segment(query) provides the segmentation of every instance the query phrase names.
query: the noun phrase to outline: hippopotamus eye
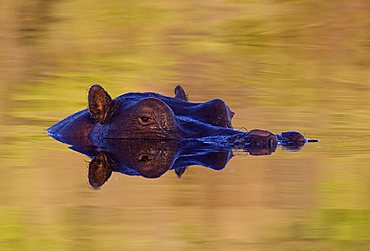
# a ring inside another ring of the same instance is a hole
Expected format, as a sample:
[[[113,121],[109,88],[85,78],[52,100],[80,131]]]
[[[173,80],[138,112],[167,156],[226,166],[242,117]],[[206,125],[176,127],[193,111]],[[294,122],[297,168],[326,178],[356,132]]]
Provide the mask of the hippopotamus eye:
[[[146,162],[150,161],[150,157],[147,155],[143,154],[138,156],[138,161],[142,162]]]
[[[147,125],[152,122],[150,121],[152,120],[151,117],[144,115],[139,117],[138,118],[138,122],[142,125]]]

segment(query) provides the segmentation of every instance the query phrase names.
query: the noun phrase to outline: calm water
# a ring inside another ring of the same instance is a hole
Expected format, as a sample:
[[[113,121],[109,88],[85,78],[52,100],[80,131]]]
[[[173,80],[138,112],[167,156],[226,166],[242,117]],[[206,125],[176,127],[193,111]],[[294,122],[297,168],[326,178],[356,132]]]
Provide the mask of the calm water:
[[[2,178],[0,184],[0,250],[292,250],[370,250],[370,235],[370,5],[368,1],[236,1],[227,0],[205,1],[93,1],[0,1],[0,153]],[[87,157],[48,137],[45,129],[62,118],[86,107],[86,89],[93,82],[101,83],[113,96],[132,91],[153,91],[173,96],[173,89],[180,82],[187,91],[191,101],[199,102],[218,97],[224,99],[236,114],[233,123],[236,128],[266,128],[276,133],[296,128],[308,137],[321,139],[320,143],[307,145],[299,152],[290,152],[279,149],[272,155],[255,157],[238,151],[221,172],[192,165],[180,180],[171,170],[156,180],[114,173],[100,190],[92,190],[87,183]]]

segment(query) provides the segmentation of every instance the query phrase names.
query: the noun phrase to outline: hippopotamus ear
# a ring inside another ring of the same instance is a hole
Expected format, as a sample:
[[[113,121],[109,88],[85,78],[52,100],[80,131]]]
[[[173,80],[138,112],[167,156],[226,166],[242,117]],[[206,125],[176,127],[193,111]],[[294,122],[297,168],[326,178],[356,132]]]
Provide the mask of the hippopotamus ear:
[[[184,174],[188,167],[181,167],[183,168],[179,168],[175,169],[175,172],[178,178],[181,178],[183,174]]]
[[[103,124],[107,117],[109,108],[112,102],[112,100],[108,93],[99,85],[93,85],[89,88],[88,93],[88,107],[89,111],[93,117],[97,119],[101,124]]]
[[[180,100],[188,101],[188,97],[185,91],[182,87],[183,86],[179,85],[177,87],[176,85],[175,92],[175,96],[176,94],[175,98],[182,99]]]
[[[88,181],[91,187],[95,189],[99,189],[110,177],[112,173],[112,164],[109,158],[105,153],[101,151],[101,152],[97,153],[93,160],[89,163],[88,172]]]

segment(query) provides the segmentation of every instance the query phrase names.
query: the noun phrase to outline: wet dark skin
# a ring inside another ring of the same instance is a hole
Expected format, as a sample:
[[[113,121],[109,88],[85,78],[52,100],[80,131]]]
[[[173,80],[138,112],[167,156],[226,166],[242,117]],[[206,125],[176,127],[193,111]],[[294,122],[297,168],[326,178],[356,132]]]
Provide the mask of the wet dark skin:
[[[90,186],[96,189],[101,187],[109,178],[113,172],[119,172],[128,175],[138,175],[147,178],[157,178],[161,176],[169,170],[174,170],[179,178],[184,174],[188,166],[195,165],[206,167],[215,170],[222,170],[226,165],[232,156],[232,149],[219,146],[195,141],[153,140],[142,140],[138,139],[132,140],[128,139],[124,140],[111,139],[105,141],[105,145],[99,148],[91,148],[91,150],[87,155],[93,159],[89,164],[88,169],[88,179]]]
[[[313,141],[307,139],[300,133],[296,131],[290,131],[275,135],[269,131],[257,129],[247,132],[233,129],[231,121],[234,114],[222,99],[216,99],[203,103],[196,103],[188,102],[188,96],[181,86],[175,87],[175,97],[168,97],[155,93],[130,93],[122,95],[114,99],[99,85],[92,85],[88,92],[88,108],[72,115],[54,125],[47,130],[53,138],[70,145],[72,149],[88,156],[93,159],[89,164],[88,178],[90,186],[96,189],[101,187],[109,178],[113,172],[118,172],[128,175],[138,175],[148,178],[158,178],[169,170],[174,170],[177,176],[181,177],[190,165],[198,165],[217,170],[223,169],[231,158],[234,149],[241,149],[251,155],[259,156],[272,154],[276,149],[277,145],[292,151],[297,151],[307,142]]]
[[[110,177],[113,172],[119,172],[126,175],[141,176],[145,178],[158,178],[168,171],[173,170],[179,178],[184,174],[188,167],[194,165],[201,166],[218,171],[224,169],[228,162],[233,156],[232,148],[216,144],[190,140],[171,140],[127,139],[123,140],[117,139],[107,139],[102,141],[100,147],[82,145],[78,145],[78,139],[71,148],[88,156],[92,159],[88,166],[88,179],[90,186],[96,189],[101,187]],[[276,148],[264,147],[250,147],[243,150],[253,155],[267,155],[273,153]]]
[[[72,115],[54,125],[48,129],[49,134],[56,139],[65,143],[73,145],[76,140],[81,144],[98,146],[106,139],[137,139],[186,140],[192,139],[209,142],[213,142],[235,148],[262,147],[266,146],[273,148],[280,144],[289,149],[298,149],[306,143],[312,141],[307,139],[300,133],[296,131],[289,131],[277,135],[265,130],[255,129],[248,132],[232,129],[232,119],[234,114],[222,99],[216,99],[202,103],[189,102],[185,90],[180,86],[175,87],[175,97],[169,97],[154,93],[128,93],[112,99],[106,90],[99,85],[94,85],[89,88],[88,95],[88,108]]]

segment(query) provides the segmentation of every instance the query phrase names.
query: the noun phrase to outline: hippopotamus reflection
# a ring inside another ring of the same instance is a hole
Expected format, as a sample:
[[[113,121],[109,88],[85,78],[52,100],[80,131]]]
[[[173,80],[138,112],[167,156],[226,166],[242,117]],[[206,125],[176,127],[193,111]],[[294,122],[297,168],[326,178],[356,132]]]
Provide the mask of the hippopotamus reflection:
[[[178,177],[181,177],[189,166],[197,165],[216,170],[223,170],[233,155],[231,148],[211,143],[206,143],[199,141],[191,141],[187,140],[183,141],[166,140],[130,139],[124,140],[106,139],[100,147],[88,146],[76,143],[71,149],[83,153],[93,159],[89,164],[88,173],[88,181],[92,188],[100,188],[109,178],[113,172],[119,172],[128,175],[142,176],[146,178],[157,178],[161,176],[169,170],[174,170]],[[276,149],[267,147],[264,148],[258,147],[256,148],[249,148],[248,151],[253,155],[263,155],[270,154]]]
[[[216,99],[203,103],[188,102],[187,95],[181,86],[175,87],[175,97],[169,97],[154,93],[130,93],[124,94],[114,99],[99,85],[92,85],[88,92],[88,108],[72,115],[59,122],[48,129],[49,134],[56,139],[71,145],[77,138],[85,144],[98,146],[106,139],[127,139],[196,140],[204,142],[211,142],[235,148],[264,147],[274,148],[278,144],[289,146],[299,147],[310,141],[297,131],[291,131],[275,135],[268,131],[255,129],[248,132],[232,129],[232,118],[234,114],[222,99]]]
[[[139,175],[148,178],[157,178],[161,176],[169,170],[174,170],[179,177],[183,174],[187,167],[191,165],[199,165],[216,170],[220,170],[225,167],[232,155],[231,149],[222,148],[199,142],[186,142],[162,140],[137,140],[116,140],[108,141],[105,148],[97,150],[92,160],[89,165],[88,178],[90,185],[94,188],[100,187],[110,176],[113,170],[127,175]]]

